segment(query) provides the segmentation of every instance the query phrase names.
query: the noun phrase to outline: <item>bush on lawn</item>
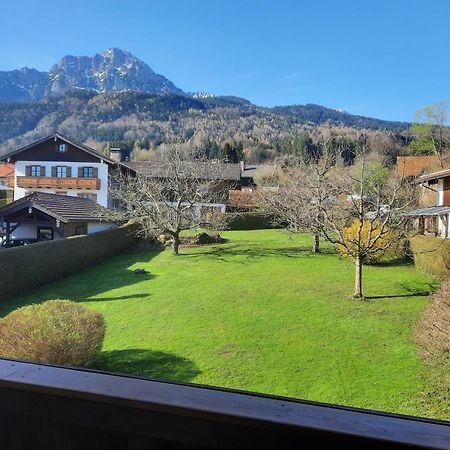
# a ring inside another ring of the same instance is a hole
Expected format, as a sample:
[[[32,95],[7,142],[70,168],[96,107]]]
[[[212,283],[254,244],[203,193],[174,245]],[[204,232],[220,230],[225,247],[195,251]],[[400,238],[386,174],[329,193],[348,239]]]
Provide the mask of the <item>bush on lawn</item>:
[[[417,235],[410,238],[410,245],[414,260],[415,265],[422,270],[437,277],[444,279],[450,275],[450,240],[446,240],[441,238],[421,235]]]
[[[65,239],[36,243],[26,246],[0,250],[0,300],[13,297],[74,273],[130,249],[137,241],[135,235],[135,225],[126,225],[118,228],[88,235],[70,237]]]
[[[105,326],[103,316],[99,312],[91,310],[73,302],[61,300],[52,300],[38,305],[32,305],[20,308],[10,313],[0,321],[0,356],[5,357],[60,365],[81,366],[88,366],[97,358],[101,350],[105,332]]]
[[[450,362],[450,280],[449,278],[433,296],[431,302],[425,309],[416,331],[416,339],[421,349],[422,356],[431,362],[443,362],[447,364]]]

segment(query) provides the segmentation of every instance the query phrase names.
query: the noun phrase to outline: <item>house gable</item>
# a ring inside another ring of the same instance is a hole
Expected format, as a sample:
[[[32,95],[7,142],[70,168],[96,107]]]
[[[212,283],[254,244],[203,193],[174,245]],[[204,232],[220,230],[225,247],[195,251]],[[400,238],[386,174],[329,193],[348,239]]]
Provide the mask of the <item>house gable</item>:
[[[64,138],[57,134],[44,138],[44,139],[31,144],[10,154],[4,156],[9,162],[24,161],[45,161],[68,162],[100,162],[103,158],[94,151],[83,147],[69,140]],[[65,152],[58,151],[59,145],[65,145]]]

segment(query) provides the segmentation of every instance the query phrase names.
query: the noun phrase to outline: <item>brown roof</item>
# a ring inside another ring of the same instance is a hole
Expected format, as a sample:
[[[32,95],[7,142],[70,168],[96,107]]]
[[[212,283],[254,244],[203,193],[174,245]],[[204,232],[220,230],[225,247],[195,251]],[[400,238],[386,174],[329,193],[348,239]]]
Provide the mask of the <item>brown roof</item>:
[[[0,208],[0,220],[5,217],[27,208],[34,208],[64,223],[73,222],[100,222],[101,213],[107,209],[87,199],[70,196],[40,192],[35,192]]]
[[[408,177],[413,177],[418,176],[430,169],[439,169],[439,159],[437,155],[429,155],[427,156],[401,156],[397,157],[397,172],[399,176]],[[447,158],[444,162],[445,168],[450,166],[450,158]]]
[[[0,178],[2,178],[10,176],[14,173],[14,165],[12,164],[6,164],[0,163]]]
[[[214,163],[202,161],[185,161],[185,166],[184,168],[188,174],[198,174],[205,179],[213,179],[239,181],[241,174],[241,169],[240,164],[222,163]],[[139,161],[137,162],[123,162],[122,165],[126,166],[134,171],[146,176],[156,178],[165,178],[170,169],[165,162],[157,161]]]
[[[228,194],[229,194],[228,199],[229,206],[247,208],[253,207],[257,205],[261,198],[261,192],[254,190],[230,190]]]

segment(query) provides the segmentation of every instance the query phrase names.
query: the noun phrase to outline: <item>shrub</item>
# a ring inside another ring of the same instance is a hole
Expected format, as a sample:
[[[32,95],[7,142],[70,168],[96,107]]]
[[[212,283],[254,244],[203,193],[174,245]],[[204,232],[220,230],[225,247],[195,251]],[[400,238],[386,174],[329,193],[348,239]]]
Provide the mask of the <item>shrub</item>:
[[[105,327],[103,317],[99,312],[91,310],[73,302],[61,300],[53,300],[37,305],[32,305],[20,308],[12,312],[0,321],[0,355],[4,357],[54,364],[76,366],[86,366],[92,363],[99,354],[101,350],[105,332]]]
[[[432,301],[425,309],[416,331],[416,340],[420,346],[422,356],[432,362],[443,362],[448,364],[450,356],[450,279],[448,279],[432,297]]]
[[[435,276],[443,279],[450,276],[450,240],[446,240],[441,238],[421,235],[417,235],[410,238],[410,245],[414,260],[415,265],[422,270]]]

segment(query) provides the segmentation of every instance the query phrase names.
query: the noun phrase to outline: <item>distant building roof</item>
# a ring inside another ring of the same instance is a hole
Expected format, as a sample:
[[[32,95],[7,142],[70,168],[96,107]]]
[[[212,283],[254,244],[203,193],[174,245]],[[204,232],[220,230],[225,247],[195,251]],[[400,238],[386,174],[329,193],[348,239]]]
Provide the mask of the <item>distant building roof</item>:
[[[438,180],[438,179],[450,177],[450,168],[438,171],[419,177],[417,181],[419,183],[425,182],[427,181]]]
[[[434,207],[420,208],[415,210],[409,211],[402,214],[402,216],[410,216],[414,217],[423,216],[439,216],[441,215],[450,214],[450,206],[436,206]]]
[[[251,208],[257,205],[261,198],[261,192],[256,190],[230,190],[228,194],[228,202],[229,206],[235,207],[246,208]]]
[[[70,196],[40,192],[35,192],[0,208],[0,220],[5,217],[30,207],[38,210],[64,223],[73,222],[101,222],[101,213],[107,209],[87,199]]]
[[[259,164],[253,165],[245,165],[242,174],[242,178],[254,178],[258,176],[271,176],[275,173],[277,166],[276,164]]]
[[[218,179],[236,181],[240,180],[241,172],[240,164],[218,163],[214,163],[202,161],[186,161],[183,169],[188,175],[199,174],[205,179]],[[170,173],[170,168],[167,163],[159,161],[140,161],[136,162],[124,162],[121,164],[135,171],[149,177],[158,178],[162,178],[166,177],[168,172]]]
[[[421,156],[415,155],[417,156],[397,156],[397,172],[399,176],[406,177],[413,177],[421,175],[429,169],[438,169],[439,165],[439,159],[437,155]],[[445,166],[450,167],[450,158],[445,158]]]
[[[6,164],[0,163],[0,178],[2,178],[10,176],[14,173],[14,165],[12,164]]]

